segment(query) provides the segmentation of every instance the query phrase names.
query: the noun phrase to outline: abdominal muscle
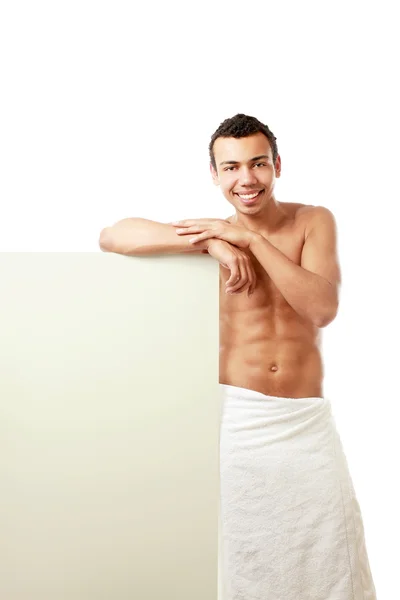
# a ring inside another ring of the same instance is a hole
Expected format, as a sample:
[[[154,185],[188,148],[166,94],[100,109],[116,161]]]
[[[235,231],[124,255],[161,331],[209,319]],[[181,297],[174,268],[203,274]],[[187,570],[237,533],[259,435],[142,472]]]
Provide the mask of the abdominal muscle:
[[[312,323],[304,320],[284,301],[287,306],[274,304],[265,307],[265,294],[256,292],[248,299],[247,292],[227,297],[224,290],[221,294],[220,308],[220,383],[250,389],[268,395],[291,398],[312,397],[323,397],[323,367],[320,348],[319,331]]]

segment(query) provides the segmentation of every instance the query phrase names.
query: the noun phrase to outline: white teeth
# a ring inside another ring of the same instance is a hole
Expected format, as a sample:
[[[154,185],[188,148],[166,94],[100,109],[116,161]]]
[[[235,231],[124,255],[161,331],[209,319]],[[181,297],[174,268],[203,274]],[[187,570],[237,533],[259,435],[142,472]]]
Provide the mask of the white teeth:
[[[257,193],[249,195],[244,195],[238,194],[240,198],[247,200],[250,199],[255,198],[258,194],[260,192],[257,192]]]

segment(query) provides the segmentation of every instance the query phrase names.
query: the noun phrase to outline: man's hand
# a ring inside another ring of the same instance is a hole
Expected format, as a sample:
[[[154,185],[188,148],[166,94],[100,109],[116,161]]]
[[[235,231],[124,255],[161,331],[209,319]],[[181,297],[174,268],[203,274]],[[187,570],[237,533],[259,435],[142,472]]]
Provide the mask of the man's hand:
[[[208,253],[213,257],[218,260],[222,267],[230,270],[230,276],[225,285],[226,287],[225,291],[229,294],[238,294],[247,290],[249,296],[253,293],[257,284],[255,271],[252,262],[246,252],[222,240],[212,239],[208,242]]]
[[[176,227],[176,233],[179,235],[190,235],[197,234],[189,242],[194,244],[200,241],[213,238],[223,240],[239,248],[245,249],[249,248],[251,242],[255,235],[254,232],[243,227],[218,219],[196,219],[192,220],[186,220],[173,222],[172,225]]]

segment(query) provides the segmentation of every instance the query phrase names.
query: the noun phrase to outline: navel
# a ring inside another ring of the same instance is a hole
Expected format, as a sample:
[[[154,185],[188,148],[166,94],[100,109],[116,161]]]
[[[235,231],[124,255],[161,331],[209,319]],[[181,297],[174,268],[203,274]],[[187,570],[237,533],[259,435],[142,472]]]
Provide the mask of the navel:
[[[278,371],[278,366],[276,364],[272,364],[270,367],[270,370],[274,372]]]

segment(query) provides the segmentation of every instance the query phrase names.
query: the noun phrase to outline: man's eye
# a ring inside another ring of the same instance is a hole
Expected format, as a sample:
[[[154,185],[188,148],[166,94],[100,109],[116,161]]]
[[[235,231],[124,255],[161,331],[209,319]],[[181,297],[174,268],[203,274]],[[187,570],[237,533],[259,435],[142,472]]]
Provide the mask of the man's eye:
[[[223,170],[227,171],[230,171],[235,169],[237,167],[235,166],[231,166],[233,167],[228,167]],[[253,166],[266,166],[266,163],[257,163]]]

